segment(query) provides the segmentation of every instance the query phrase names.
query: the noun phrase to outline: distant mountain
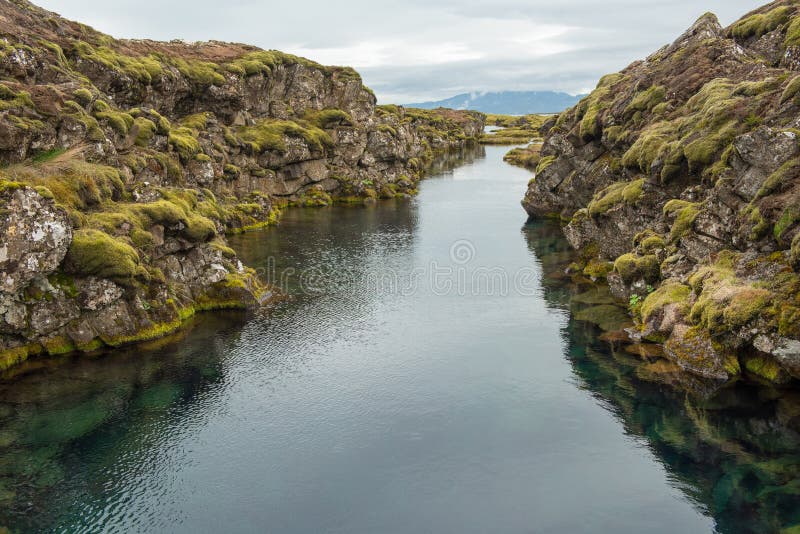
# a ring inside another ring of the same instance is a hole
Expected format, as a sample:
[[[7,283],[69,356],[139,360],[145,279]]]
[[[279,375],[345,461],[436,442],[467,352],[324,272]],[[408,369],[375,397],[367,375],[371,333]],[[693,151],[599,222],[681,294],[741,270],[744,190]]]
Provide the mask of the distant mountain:
[[[566,93],[547,91],[506,91],[502,92],[470,93],[461,94],[447,99],[437,101],[410,104],[406,106],[427,109],[442,107],[454,109],[467,109],[480,111],[486,113],[520,115],[535,113],[557,113],[573,106],[585,95],[574,96]]]

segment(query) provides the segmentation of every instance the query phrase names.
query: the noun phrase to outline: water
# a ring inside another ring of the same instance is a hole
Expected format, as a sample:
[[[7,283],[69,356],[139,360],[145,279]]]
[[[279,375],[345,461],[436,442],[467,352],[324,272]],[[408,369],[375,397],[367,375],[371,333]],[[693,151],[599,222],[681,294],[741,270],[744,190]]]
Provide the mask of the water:
[[[679,380],[671,368],[598,340],[599,329],[573,317],[608,301],[607,294],[562,276],[572,256],[557,227],[540,223],[526,224],[519,203],[530,174],[501,163],[507,147],[490,147],[462,166],[424,181],[418,198],[361,207],[287,211],[281,227],[238,237],[232,243],[245,260],[294,296],[269,312],[204,314],[174,338],[93,358],[75,357],[33,362],[0,384],[0,524],[24,532],[628,532],[774,532],[800,522],[800,398],[792,392],[741,386],[707,396],[687,395],[662,383]]]

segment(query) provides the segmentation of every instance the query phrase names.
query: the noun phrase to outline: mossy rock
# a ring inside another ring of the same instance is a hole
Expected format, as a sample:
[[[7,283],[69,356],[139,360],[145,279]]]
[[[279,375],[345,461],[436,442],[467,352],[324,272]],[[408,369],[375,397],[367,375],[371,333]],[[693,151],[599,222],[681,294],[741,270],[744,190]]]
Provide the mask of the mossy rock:
[[[647,296],[642,305],[641,310],[642,321],[646,323],[652,318],[654,314],[662,310],[667,306],[673,304],[678,304],[681,308],[683,315],[687,315],[690,309],[689,302],[691,294],[691,288],[683,284],[670,282],[664,284]]]
[[[64,262],[67,272],[82,275],[92,275],[105,278],[122,279],[130,279],[142,272],[139,255],[135,249],[127,243],[98,230],[84,229],[75,232],[73,239]]]
[[[47,445],[55,443],[65,443],[86,436],[110,419],[113,413],[115,402],[111,399],[91,399],[80,404],[67,408],[43,412],[27,421],[20,439],[23,443],[34,445],[38,444]]]
[[[608,304],[602,304],[584,309],[575,313],[575,319],[579,321],[588,322],[597,325],[602,331],[616,331],[631,323],[629,315],[619,306]]]
[[[660,263],[655,255],[640,256],[630,253],[619,257],[614,264],[614,271],[618,273],[624,282],[629,284],[639,280],[643,280],[649,283],[654,283],[660,279]]]

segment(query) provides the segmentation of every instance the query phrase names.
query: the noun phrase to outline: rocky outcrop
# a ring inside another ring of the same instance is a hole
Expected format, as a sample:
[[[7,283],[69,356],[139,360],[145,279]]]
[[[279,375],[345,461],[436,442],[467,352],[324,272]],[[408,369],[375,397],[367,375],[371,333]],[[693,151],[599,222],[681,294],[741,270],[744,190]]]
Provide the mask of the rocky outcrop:
[[[0,2],[0,198],[0,371],[38,352],[54,354],[118,345],[166,334],[197,310],[260,305],[273,294],[225,243],[225,234],[277,223],[281,209],[289,205],[325,206],[337,201],[358,202],[414,194],[417,183],[438,155],[477,142],[483,130],[484,116],[478,113],[377,106],[375,97],[352,68],[323,66],[300,57],[239,44],[136,41],[117,40],[20,0]]]
[[[727,28],[722,28],[714,15],[706,14],[672,44],[618,73],[605,76],[588,97],[544,126],[545,140],[523,206],[532,217],[559,217],[565,224],[564,232],[573,246],[585,252],[587,276],[606,276],[615,295],[630,301],[640,337],[665,343],[665,354],[690,373],[727,381],[743,374],[779,383],[800,376],[800,275],[800,71],[796,60],[800,37],[800,9],[794,2],[778,1],[758,9]]]

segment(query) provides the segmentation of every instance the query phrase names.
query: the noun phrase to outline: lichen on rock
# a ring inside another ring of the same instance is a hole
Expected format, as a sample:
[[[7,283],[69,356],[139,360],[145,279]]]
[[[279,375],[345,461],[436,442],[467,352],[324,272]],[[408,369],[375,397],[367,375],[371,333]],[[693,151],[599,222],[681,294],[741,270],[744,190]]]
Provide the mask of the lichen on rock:
[[[749,374],[778,382],[797,374],[794,355],[800,339],[800,270],[800,148],[797,119],[800,108],[797,50],[800,6],[779,0],[752,12],[726,30],[712,14],[705,15],[673,43],[618,73],[604,77],[585,100],[543,125],[544,142],[536,158],[541,162],[522,202],[530,217],[557,217],[567,223],[563,230],[571,244],[595,257],[586,264],[613,261],[616,268],[606,276],[614,294],[638,304],[632,307],[642,336],[666,341],[667,353],[688,372],[723,379],[736,377],[744,367]]]
[[[282,208],[291,205],[323,207],[337,201],[364,202],[411,195],[436,156],[477,143],[483,132],[484,114],[466,111],[405,109],[397,106],[376,106],[376,98],[352,68],[324,66],[300,57],[239,44],[217,42],[197,43],[118,40],[20,0],[0,5],[0,41],[15,52],[0,54],[0,163],[0,370],[34,355],[86,351],[154,338],[170,332],[197,311],[260,306],[276,293],[239,261],[224,235],[278,224]]]

